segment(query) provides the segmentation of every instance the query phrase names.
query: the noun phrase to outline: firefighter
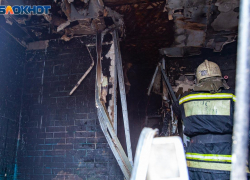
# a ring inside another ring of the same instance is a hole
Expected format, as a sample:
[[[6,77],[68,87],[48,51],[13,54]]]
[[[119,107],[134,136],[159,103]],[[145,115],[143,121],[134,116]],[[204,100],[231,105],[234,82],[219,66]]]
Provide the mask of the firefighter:
[[[188,166],[190,180],[211,180],[209,179],[223,180],[230,179],[231,159],[232,143],[233,121],[234,103],[236,99],[233,90],[232,92],[223,78],[219,67],[216,63],[206,60],[201,64],[199,65],[196,71],[196,83],[192,92],[186,95],[179,100],[179,106],[182,119],[184,123],[184,134],[190,138],[190,143],[186,150],[186,158]]]

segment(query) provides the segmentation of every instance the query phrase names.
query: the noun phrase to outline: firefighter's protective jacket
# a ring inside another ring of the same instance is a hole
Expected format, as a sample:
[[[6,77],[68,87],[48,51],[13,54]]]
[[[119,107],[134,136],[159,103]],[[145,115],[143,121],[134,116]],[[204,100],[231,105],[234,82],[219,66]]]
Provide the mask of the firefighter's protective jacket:
[[[230,140],[233,129],[233,119],[234,103],[236,100],[236,98],[232,91],[228,90],[223,90],[219,93],[197,92],[193,92],[186,95],[179,100],[179,104],[180,106],[182,119],[185,127],[184,134],[190,137],[192,142],[192,139],[202,136],[221,137],[225,135],[229,137]],[[186,155],[187,162],[189,169],[189,173],[190,179],[229,179],[231,166],[231,150],[232,144],[229,139],[224,141],[218,142],[216,138],[215,141],[207,142],[206,141],[202,142],[202,138],[200,143],[191,143],[187,148]]]

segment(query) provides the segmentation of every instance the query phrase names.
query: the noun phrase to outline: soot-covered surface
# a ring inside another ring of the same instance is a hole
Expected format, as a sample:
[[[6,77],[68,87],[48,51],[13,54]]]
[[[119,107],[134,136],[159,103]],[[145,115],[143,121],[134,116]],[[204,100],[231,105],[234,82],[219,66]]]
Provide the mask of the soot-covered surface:
[[[0,89],[0,158],[0,179],[4,179],[4,177],[8,179],[14,179],[14,171],[16,163],[16,155],[19,124],[20,113],[21,105],[21,100],[23,83],[24,67],[25,57],[24,48],[19,44],[7,33],[2,29],[0,29],[0,80],[1,84]]]
[[[27,61],[25,71],[25,75],[21,129],[22,141],[18,150],[18,179],[46,180],[59,179],[68,179],[84,180],[88,179],[112,180],[123,179],[123,176],[102,132],[100,128],[96,113],[95,100],[95,66],[72,96],[67,95],[88,68],[91,63],[90,57],[84,43],[95,42],[95,37],[87,37],[71,42],[65,43],[61,41],[51,42],[50,47],[45,51],[30,52],[27,56]],[[96,60],[95,48],[90,48],[92,55]]]

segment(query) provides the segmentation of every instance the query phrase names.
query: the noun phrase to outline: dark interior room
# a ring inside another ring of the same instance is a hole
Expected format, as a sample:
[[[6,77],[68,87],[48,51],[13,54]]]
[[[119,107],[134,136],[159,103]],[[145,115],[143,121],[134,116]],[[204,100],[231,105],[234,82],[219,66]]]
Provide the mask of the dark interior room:
[[[240,38],[238,34],[240,8],[240,0],[91,0],[0,0],[0,80],[1,84],[0,89],[0,180],[122,180],[131,178],[132,168],[137,166],[136,161],[140,135],[145,127],[157,130],[158,138],[178,136],[182,139],[184,151],[197,154],[187,148],[199,133],[189,135],[186,120],[174,110],[180,106],[182,98],[199,88],[197,84],[204,81],[199,80],[198,72],[203,76],[204,71],[199,69],[203,63],[210,63],[219,68],[220,74],[215,81],[223,83],[223,88],[232,90],[230,104],[234,102],[237,79],[238,58]],[[210,126],[221,130],[223,134],[232,134],[232,124],[216,127],[216,122]],[[214,115],[226,115],[235,106],[231,105],[228,110],[219,107]],[[189,170],[189,179],[211,179],[195,175],[196,170]],[[182,105],[187,119],[187,104],[193,102],[200,103],[201,101],[191,101]],[[231,143],[229,154],[218,152],[205,153],[205,150],[199,153],[231,155]],[[202,134],[215,134],[219,134],[205,129]],[[189,118],[198,114],[191,108]],[[224,92],[217,90],[207,92],[213,94]],[[249,96],[245,100],[249,109]],[[49,8],[46,14],[45,7]],[[208,69],[209,73],[215,70]],[[205,123],[206,128],[210,125]]]

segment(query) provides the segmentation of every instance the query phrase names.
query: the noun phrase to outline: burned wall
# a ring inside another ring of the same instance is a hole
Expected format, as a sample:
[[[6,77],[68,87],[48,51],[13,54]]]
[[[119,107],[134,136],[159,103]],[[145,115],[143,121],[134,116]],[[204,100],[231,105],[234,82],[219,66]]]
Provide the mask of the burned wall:
[[[87,43],[95,43],[95,36],[92,37],[88,36],[78,39],[73,39],[69,42],[55,41],[50,41],[48,49],[40,51],[33,51],[28,54],[27,59],[25,75],[21,130],[21,143],[18,152],[18,178],[23,180],[30,179],[35,180],[68,179],[83,180],[98,179],[102,180],[123,179],[123,176],[117,163],[100,128],[96,113],[95,100],[95,83],[96,71],[94,67],[74,93],[69,97],[69,93],[91,64],[91,59],[85,45]],[[89,48],[96,62],[96,55],[94,46]]]
[[[0,144],[0,179],[3,179],[5,177],[9,179],[13,179],[15,165],[16,149],[17,143],[20,112],[21,106],[22,84],[23,80],[25,51],[23,47],[19,44],[4,30],[0,27],[0,80],[1,84],[0,89]]]

